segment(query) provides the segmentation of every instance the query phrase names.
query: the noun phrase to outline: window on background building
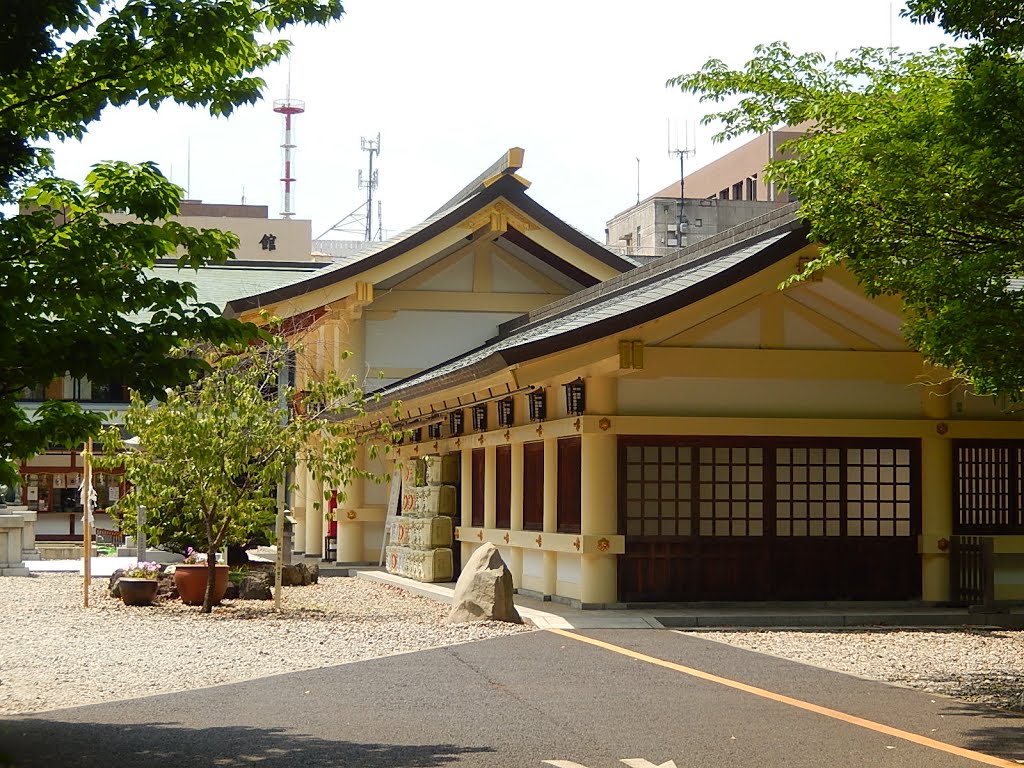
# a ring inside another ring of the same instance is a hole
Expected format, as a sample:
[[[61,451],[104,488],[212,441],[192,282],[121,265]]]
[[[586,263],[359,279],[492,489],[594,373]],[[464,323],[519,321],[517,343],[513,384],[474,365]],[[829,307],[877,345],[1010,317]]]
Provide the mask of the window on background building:
[[[47,385],[42,384],[38,384],[33,387],[28,387],[22,390],[21,401],[40,402],[46,399]]]
[[[724,200],[730,200],[730,190],[727,188],[720,190],[719,199]]]
[[[735,183],[732,187],[732,199],[737,200],[743,200],[743,181]]]
[[[755,173],[754,175],[746,179],[746,187],[747,191],[746,195],[746,199],[750,201],[755,201],[758,199],[757,190],[757,176]]]
[[[91,382],[91,389],[88,394],[88,397],[84,399],[90,402],[108,403],[127,402],[127,398],[124,388],[119,380],[113,380],[102,382]]]

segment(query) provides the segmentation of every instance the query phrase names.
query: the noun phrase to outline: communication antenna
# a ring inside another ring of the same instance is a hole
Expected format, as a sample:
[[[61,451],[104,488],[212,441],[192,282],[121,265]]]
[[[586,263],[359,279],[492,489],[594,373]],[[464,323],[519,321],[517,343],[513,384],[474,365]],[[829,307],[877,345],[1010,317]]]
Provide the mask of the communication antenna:
[[[378,171],[374,167],[374,158],[380,153],[380,133],[375,139],[361,138],[361,149],[369,154],[369,171],[365,178],[362,169],[358,173],[358,190],[367,189],[366,202],[362,204],[326,230],[316,239],[322,239],[333,231],[358,235],[368,242],[375,239],[384,240],[384,231],[382,226],[381,201],[377,200],[377,228],[375,233],[372,217],[373,193],[378,185]]]
[[[677,131],[676,149],[672,148],[669,140],[668,151],[669,156],[678,156],[680,169],[680,189],[678,215],[677,228],[680,246],[682,246],[682,238],[688,229],[688,222],[684,211],[685,199],[684,191],[685,179],[684,163],[685,159],[696,154],[696,150],[690,146],[691,139],[689,126],[684,123],[684,145],[679,147]]]
[[[365,181],[361,169],[358,175],[358,189],[367,189],[365,241],[371,241],[373,237],[372,219],[373,211],[372,207],[373,199],[373,192],[378,184],[378,173],[373,167],[374,157],[380,153],[380,132],[375,139],[367,139],[361,136],[361,149],[369,154],[369,169]]]
[[[280,214],[283,219],[291,219],[295,214],[293,207],[292,185],[296,180],[293,174],[293,151],[296,147],[292,132],[292,117],[305,112],[304,101],[292,99],[290,95],[290,61],[286,98],[274,101],[273,111],[284,116],[284,128],[283,143],[280,145],[283,151],[283,171],[281,179],[283,186],[283,193],[282,210]]]

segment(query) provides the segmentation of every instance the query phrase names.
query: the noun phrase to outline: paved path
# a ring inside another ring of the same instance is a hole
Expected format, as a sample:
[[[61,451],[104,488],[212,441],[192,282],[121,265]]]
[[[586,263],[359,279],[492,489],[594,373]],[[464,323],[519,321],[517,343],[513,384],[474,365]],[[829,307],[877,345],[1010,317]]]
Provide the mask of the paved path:
[[[951,700],[755,654],[671,631],[604,630],[588,632],[540,632],[189,692],[52,712],[0,723],[0,752],[10,752],[19,768],[197,766],[335,767],[394,768],[404,766],[607,768],[614,766],[732,766],[950,768],[984,765],[1011,766],[1024,759],[1024,721]],[[182,675],[188,675],[187,650],[182,657]],[[731,680],[751,687],[738,690]]]

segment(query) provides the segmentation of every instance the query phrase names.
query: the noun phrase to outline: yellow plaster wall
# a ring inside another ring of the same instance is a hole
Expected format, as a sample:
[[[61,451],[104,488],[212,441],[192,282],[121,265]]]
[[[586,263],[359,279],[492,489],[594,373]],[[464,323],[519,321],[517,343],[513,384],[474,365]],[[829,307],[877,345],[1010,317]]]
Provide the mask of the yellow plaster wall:
[[[618,390],[618,413],[625,415],[673,415],[777,417],[821,417],[917,418],[921,416],[920,390],[911,385],[873,381],[782,379],[747,379],[666,377],[648,380],[626,377],[620,379]]]

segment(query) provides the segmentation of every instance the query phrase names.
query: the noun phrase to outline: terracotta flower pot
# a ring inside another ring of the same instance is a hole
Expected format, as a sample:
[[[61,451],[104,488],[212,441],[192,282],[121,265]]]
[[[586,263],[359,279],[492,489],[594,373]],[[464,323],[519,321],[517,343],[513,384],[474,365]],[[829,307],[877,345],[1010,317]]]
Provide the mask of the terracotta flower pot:
[[[180,564],[175,566],[174,582],[183,603],[190,605],[202,605],[204,601],[207,579],[208,567],[206,563],[201,564],[189,565]],[[215,568],[215,579],[213,599],[213,603],[217,605],[224,596],[227,588],[229,569],[227,565],[217,564]]]
[[[134,606],[142,606],[151,605],[157,592],[158,584],[157,579],[139,578],[123,578],[118,579],[118,586],[121,598],[125,605]]]

